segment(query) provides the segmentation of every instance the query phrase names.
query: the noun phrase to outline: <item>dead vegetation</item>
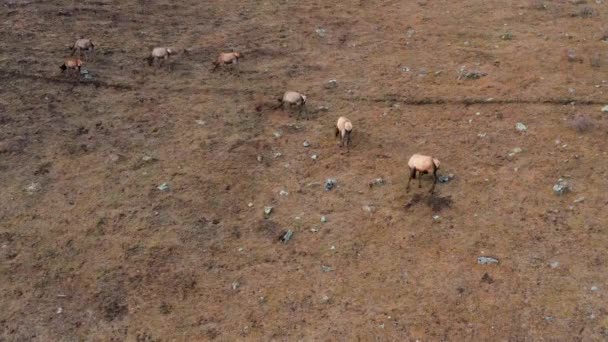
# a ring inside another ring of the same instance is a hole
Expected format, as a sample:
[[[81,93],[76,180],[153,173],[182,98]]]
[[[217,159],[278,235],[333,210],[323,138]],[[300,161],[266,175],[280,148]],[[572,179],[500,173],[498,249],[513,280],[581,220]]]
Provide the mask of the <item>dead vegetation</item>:
[[[587,115],[581,114],[576,114],[571,118],[567,120],[567,126],[572,129],[580,133],[585,133],[591,131],[595,126],[595,121]]]

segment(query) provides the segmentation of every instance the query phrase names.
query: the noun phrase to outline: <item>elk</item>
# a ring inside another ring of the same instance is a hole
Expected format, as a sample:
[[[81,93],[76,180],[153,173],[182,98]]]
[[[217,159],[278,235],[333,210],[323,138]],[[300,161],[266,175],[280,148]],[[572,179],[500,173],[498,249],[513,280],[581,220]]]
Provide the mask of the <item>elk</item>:
[[[435,188],[438,179],[437,174],[440,164],[439,160],[430,156],[423,155],[419,154],[415,154],[410,157],[408,162],[408,166],[410,170],[410,173],[406,189],[408,193],[410,189],[410,183],[412,179],[416,179],[418,177],[419,188],[421,188],[421,181],[420,179],[422,174],[428,174],[432,173],[433,177],[433,184],[430,190],[431,195]]]

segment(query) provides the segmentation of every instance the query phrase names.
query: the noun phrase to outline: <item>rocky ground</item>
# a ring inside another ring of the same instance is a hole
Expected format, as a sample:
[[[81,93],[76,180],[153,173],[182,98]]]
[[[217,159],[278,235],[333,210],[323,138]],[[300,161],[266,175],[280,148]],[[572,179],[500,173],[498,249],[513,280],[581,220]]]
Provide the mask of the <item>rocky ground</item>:
[[[607,199],[608,163],[606,159],[608,63],[606,50],[608,6],[604,1],[317,1],[67,1],[2,1],[0,35],[0,341],[330,340],[457,341],[596,341],[608,339]],[[430,177],[406,194],[407,160],[416,151],[440,158],[443,181],[429,197]],[[97,42],[97,55],[86,63],[80,80],[59,73],[68,46],[81,35]],[[300,118],[275,108],[277,98],[288,88],[308,95],[308,116]],[[332,126],[342,114],[354,121],[353,145],[349,154],[339,148]],[[163,68],[150,68],[143,60],[153,46],[166,46],[180,50]],[[244,52],[242,63],[210,72],[215,55],[233,49]],[[333,188],[326,190],[327,178],[336,179]]]

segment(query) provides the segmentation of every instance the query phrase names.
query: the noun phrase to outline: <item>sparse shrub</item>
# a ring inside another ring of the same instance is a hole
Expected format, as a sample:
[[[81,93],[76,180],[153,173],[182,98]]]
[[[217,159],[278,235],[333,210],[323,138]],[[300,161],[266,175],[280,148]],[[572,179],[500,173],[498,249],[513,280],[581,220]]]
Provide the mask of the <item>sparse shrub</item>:
[[[601,56],[599,53],[590,57],[590,65],[594,68],[600,68],[602,63],[601,64],[602,60]]]
[[[584,6],[580,8],[578,14],[581,18],[589,18],[593,16],[594,14],[594,10],[592,7],[586,6]]]
[[[582,63],[583,61],[583,59],[576,54],[575,50],[571,49],[567,49],[565,52],[566,58],[568,62],[577,62]]]
[[[513,39],[513,34],[511,32],[507,32],[503,34],[499,37],[503,40],[507,40],[509,41]]]
[[[595,121],[588,116],[582,114],[578,114],[571,118],[567,120],[567,126],[575,130],[580,133],[584,133],[590,131],[595,125]]]
[[[546,10],[547,8],[547,6],[543,0],[530,0],[530,7],[531,9],[542,10]]]

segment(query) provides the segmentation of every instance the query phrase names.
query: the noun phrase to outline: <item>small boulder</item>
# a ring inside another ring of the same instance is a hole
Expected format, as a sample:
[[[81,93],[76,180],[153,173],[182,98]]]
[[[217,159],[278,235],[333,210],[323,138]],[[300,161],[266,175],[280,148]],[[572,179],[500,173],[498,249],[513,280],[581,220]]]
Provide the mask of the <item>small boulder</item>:
[[[336,186],[337,182],[338,181],[334,178],[328,178],[325,182],[324,187],[326,191],[330,191],[331,190]]]
[[[563,179],[560,178],[557,183],[553,186],[553,191],[556,195],[560,196],[570,191],[571,188],[569,183]]]
[[[165,182],[165,183],[160,184],[157,188],[158,190],[163,191],[168,191],[170,189],[169,184]]]
[[[478,264],[484,265],[491,264],[498,264],[499,262],[499,260],[497,258],[485,256],[479,256],[477,259]]]

